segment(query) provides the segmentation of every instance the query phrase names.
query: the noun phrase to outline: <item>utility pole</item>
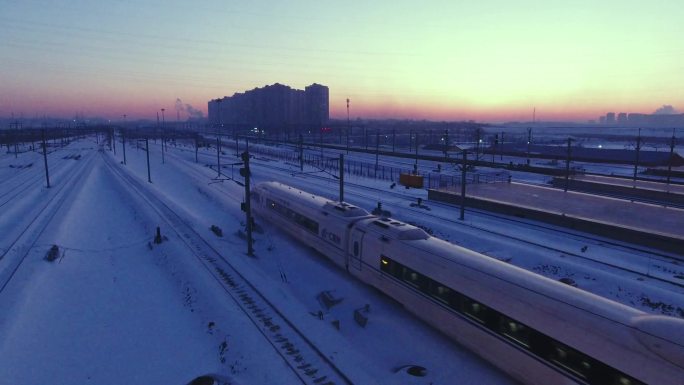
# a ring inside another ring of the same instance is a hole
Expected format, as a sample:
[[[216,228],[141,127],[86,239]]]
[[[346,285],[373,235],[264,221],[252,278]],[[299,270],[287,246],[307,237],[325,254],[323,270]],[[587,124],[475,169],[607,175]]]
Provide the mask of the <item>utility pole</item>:
[[[419,138],[418,131],[416,131],[415,142],[415,154],[414,171],[415,169],[417,174],[418,160],[418,156],[419,142]]]
[[[529,167],[530,163],[530,155],[531,137],[531,128],[528,128],[527,147],[527,164]]]
[[[151,183],[152,183],[151,178],[150,168],[149,151],[149,142],[147,137],[145,138],[146,148],[146,154],[147,164],[148,178],[148,182]]]
[[[504,144],[504,133],[502,130],[501,135],[501,140],[500,144],[501,148],[500,154],[500,158],[501,162],[503,160]]]
[[[374,177],[378,178],[377,177],[377,173],[379,160],[379,130],[376,130],[376,151],[375,168],[375,172]]]
[[[392,131],[392,152],[394,155],[395,151],[395,145],[396,135],[396,131],[394,128]]]
[[[460,215],[459,219],[464,220],[465,205],[466,193],[466,182],[467,160],[467,150],[462,150],[462,166],[461,189],[461,200]]]
[[[349,154],[350,148],[350,141],[351,127],[348,122],[348,128],[346,138],[346,150],[347,154]]]
[[[571,151],[571,143],[572,139],[568,136],[567,145],[567,151],[566,166],[565,181],[564,192],[568,192],[569,178],[570,171]]]
[[[444,155],[444,159],[446,163],[448,156],[449,138],[449,133],[448,129],[445,129],[444,140],[444,151],[443,149]]]
[[[123,156],[123,160],[125,166],[126,164],[126,148],[125,137],[126,123],[126,119],[127,115],[125,114],[123,115],[124,121],[124,126],[122,132],[122,136]]]
[[[304,163],[303,150],[303,136],[300,132],[299,137],[299,152],[300,168],[300,172],[303,172]]]
[[[321,162],[323,159],[323,131],[322,127],[319,127],[319,140],[320,152]]]
[[[341,203],[344,199],[344,154],[340,154],[339,157],[339,199]]]
[[[635,161],[633,177],[634,182],[636,182],[639,162],[639,158],[641,145],[641,138],[640,134],[641,128],[638,129],[638,134],[636,144],[636,148]]]
[[[158,131],[160,127],[159,112],[158,110],[156,113],[157,123],[157,125],[155,131],[154,139],[156,144],[157,133],[157,129]]]
[[[236,150],[236,157],[238,157],[240,156],[239,149],[239,137],[236,131],[236,128],[234,128],[234,134]]]
[[[670,184],[671,176],[672,163],[675,144],[675,130],[673,127],[670,148],[670,155],[668,161],[667,183],[668,185]]]
[[[413,132],[411,129],[409,132],[409,143],[408,154],[410,154],[413,150]]]
[[[46,146],[45,133],[45,129],[43,129],[42,132],[42,145],[43,149],[44,161],[46,177],[47,188],[50,188],[49,173],[48,168],[47,155]]]
[[[195,158],[197,164],[198,162],[198,153],[199,137],[199,133],[195,133],[194,137],[195,141]]]
[[[113,152],[115,156],[116,154],[116,142],[115,131],[114,127],[111,127],[112,138]]]
[[[346,99],[347,117],[347,155],[349,152],[349,141],[350,123],[350,113],[349,115],[350,99],[348,98]]]
[[[220,133],[217,133],[217,179],[220,178],[221,173],[220,154],[221,141],[220,140]]]
[[[165,131],[164,133],[165,127],[165,123],[164,114],[165,108],[161,108],[162,116],[161,138],[162,154],[162,160],[164,164],[165,162]]]
[[[247,255],[252,257],[254,253],[253,250],[252,225],[251,206],[250,183],[249,153],[246,150],[241,156],[244,163],[244,168],[240,168],[240,173],[245,179],[245,204],[246,220],[247,242]]]

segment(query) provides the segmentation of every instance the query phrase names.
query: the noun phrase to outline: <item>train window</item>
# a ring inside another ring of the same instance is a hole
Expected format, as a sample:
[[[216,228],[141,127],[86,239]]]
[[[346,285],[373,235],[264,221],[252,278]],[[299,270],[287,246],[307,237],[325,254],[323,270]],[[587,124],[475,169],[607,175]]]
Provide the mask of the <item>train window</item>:
[[[489,312],[489,308],[484,305],[464,296],[463,298],[463,313],[480,322],[485,324]]]
[[[380,259],[380,269],[428,294],[432,297],[447,304],[455,311],[465,315],[481,323],[487,328],[498,333],[517,345],[528,349],[537,356],[550,362],[566,370],[576,376],[591,384],[628,385],[647,385],[642,382],[631,377],[545,335],[474,300],[395,261],[381,254]],[[358,256],[359,244],[355,241],[354,246],[354,254]]]
[[[512,319],[503,315],[499,316],[499,331],[504,335],[508,337],[518,343],[526,347],[530,348],[530,330],[527,326]]]
[[[409,268],[403,267],[402,275],[402,279],[406,282],[417,288],[421,289],[424,285],[423,286],[424,281],[424,277],[419,273]]]
[[[272,200],[267,199],[267,205],[272,209],[292,221],[310,231],[318,235],[319,225],[316,221],[312,220],[307,217],[300,214],[284,206],[278,204]]]
[[[435,281],[431,281],[431,289],[430,294],[437,299],[446,304],[450,304],[451,298],[452,300],[452,295],[453,291],[449,288]]]
[[[611,384],[612,385],[646,385],[642,382],[625,375],[621,374],[619,374]]]
[[[586,378],[590,375],[594,364],[594,360],[587,356],[559,342],[554,341],[553,345],[553,349],[551,352],[551,360],[579,377]]]

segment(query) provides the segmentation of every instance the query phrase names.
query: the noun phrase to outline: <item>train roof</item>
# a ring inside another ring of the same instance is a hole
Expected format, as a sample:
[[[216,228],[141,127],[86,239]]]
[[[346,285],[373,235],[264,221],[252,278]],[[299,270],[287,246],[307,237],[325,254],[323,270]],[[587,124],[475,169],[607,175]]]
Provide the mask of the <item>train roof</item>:
[[[427,240],[430,236],[425,231],[415,226],[391,218],[385,217],[379,218],[378,217],[371,219],[367,222],[368,226],[373,228],[387,238],[401,240]]]
[[[290,200],[306,201],[307,203],[320,208],[324,211],[338,216],[349,217],[362,217],[371,215],[364,209],[346,202],[334,201],[287,185],[279,182],[265,182],[258,185],[258,186],[265,189],[275,191],[277,190],[283,199]]]
[[[361,217],[370,215],[366,210],[356,206],[343,202],[327,201],[324,206],[324,210],[336,213],[339,215],[346,217]]]

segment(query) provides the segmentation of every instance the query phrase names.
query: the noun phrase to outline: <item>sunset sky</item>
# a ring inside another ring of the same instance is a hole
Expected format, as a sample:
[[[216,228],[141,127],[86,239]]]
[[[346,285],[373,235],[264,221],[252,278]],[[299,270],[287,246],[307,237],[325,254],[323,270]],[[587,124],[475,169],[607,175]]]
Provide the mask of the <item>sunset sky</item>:
[[[331,117],[346,118],[346,97],[351,99],[350,117],[375,118],[387,117],[444,120],[474,119],[481,121],[531,120],[534,107],[540,120],[592,120],[609,111],[650,113],[665,104],[684,110],[684,5],[679,1],[506,1],[240,1],[54,0],[0,0],[0,118],[12,115],[68,117],[78,114],[118,119],[125,113],[131,118],[154,118],[161,107],[175,115],[174,104],[177,98],[205,112],[210,99],[278,82],[298,89],[315,82],[329,86]]]

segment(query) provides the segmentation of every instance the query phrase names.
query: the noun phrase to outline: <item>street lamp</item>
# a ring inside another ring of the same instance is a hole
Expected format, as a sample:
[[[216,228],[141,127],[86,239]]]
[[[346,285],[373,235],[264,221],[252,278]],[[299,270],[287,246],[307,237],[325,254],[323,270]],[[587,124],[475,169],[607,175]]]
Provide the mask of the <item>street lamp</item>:
[[[165,108],[161,108],[162,116],[162,131],[161,138],[162,144],[161,142],[162,152],[162,158],[164,164],[165,162],[164,158],[165,142],[165,136],[164,132],[165,126],[165,118],[164,116]]]
[[[124,124],[122,125],[124,125],[122,133],[122,137],[123,155],[123,164],[126,165],[126,144],[125,139],[126,119],[127,115],[125,114],[123,114]]]

